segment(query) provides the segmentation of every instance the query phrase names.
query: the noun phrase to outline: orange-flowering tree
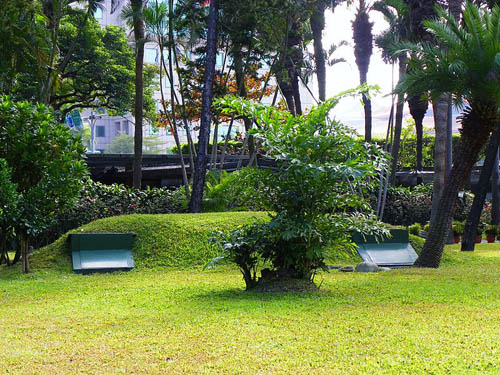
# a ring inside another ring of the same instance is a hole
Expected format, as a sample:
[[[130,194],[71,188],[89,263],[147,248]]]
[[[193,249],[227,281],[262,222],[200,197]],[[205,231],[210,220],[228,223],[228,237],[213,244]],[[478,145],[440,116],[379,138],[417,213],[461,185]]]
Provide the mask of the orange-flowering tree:
[[[172,112],[175,113],[175,122],[179,122],[185,118],[191,123],[196,123],[200,121],[204,70],[204,66],[200,61],[194,60],[188,60],[184,57],[182,57],[183,66],[177,71],[183,84],[180,94],[184,96],[184,107],[178,100],[174,105],[174,111],[169,111],[160,115],[158,122],[158,126],[167,128],[171,126]],[[263,97],[269,97],[275,91],[275,86],[268,84],[270,77],[269,72],[263,73],[259,71],[259,65],[255,65],[249,68],[249,73],[244,80],[248,99],[259,101]],[[225,72],[218,70],[214,79],[214,97],[217,98],[227,95],[238,95],[238,87],[234,73]],[[214,108],[213,113],[213,121],[225,122],[230,120],[231,114],[222,113]],[[171,102],[166,99],[167,108],[171,108]]]

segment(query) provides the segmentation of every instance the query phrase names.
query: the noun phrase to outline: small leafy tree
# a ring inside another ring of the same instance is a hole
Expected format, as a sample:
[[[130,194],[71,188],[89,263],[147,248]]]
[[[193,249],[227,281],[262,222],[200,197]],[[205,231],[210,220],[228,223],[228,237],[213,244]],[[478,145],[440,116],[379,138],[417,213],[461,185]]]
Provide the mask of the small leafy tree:
[[[72,205],[78,197],[82,184],[82,178],[88,173],[83,160],[85,151],[80,139],[74,138],[65,126],[57,123],[53,112],[45,105],[26,102],[13,102],[7,97],[2,97],[0,101],[0,158],[5,159],[12,171],[12,182],[17,185],[17,191],[21,198],[19,205],[21,214],[19,220],[14,223],[16,235],[20,239],[23,256],[24,272],[28,272],[29,268],[26,253],[29,239],[35,236],[48,226],[55,216],[67,207]]]
[[[343,96],[357,93],[349,91],[331,99],[311,110],[309,114],[295,117],[290,113],[235,97],[227,97],[216,102],[223,110],[254,119],[258,126],[253,133],[266,155],[278,160],[279,168],[258,171],[254,183],[262,192],[262,199],[272,212],[269,223],[256,223],[251,229],[233,232],[221,240],[227,256],[238,264],[244,275],[247,288],[253,287],[256,283],[255,272],[249,283],[246,270],[253,269],[255,258],[250,252],[257,252],[259,258],[270,263],[271,269],[262,272],[263,278],[288,278],[312,280],[317,269],[325,268],[324,258],[327,246],[344,247],[352,246],[349,232],[355,230],[367,233],[381,234],[384,230],[377,226],[369,214],[371,209],[362,194],[362,182],[386,164],[386,159],[376,146],[360,142],[356,138],[354,132],[339,122],[330,120],[329,113]],[[242,264],[248,259],[253,261],[249,264]]]

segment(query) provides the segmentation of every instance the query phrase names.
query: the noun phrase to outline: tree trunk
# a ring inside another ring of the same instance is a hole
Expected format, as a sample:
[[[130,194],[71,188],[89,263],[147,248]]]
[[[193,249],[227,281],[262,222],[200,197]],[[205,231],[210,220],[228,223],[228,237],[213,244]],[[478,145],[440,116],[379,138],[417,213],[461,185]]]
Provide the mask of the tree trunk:
[[[434,165],[433,192],[431,216],[431,222],[439,211],[438,207],[439,201],[445,185],[446,167],[446,146],[447,128],[448,106],[448,95],[443,95],[433,102],[435,129]]]
[[[416,168],[417,174],[423,170],[423,119],[427,110],[428,106],[427,100],[420,95],[418,95],[409,99],[408,102],[410,112],[415,122],[416,140]],[[421,175],[418,175],[417,180],[417,184],[421,184],[423,181]]]
[[[28,241],[23,236],[21,239],[21,247],[22,261],[22,265],[23,273],[29,273],[29,269],[28,250]]]
[[[391,173],[389,181],[391,185],[395,185],[396,181],[397,163],[398,162],[400,145],[402,128],[403,111],[404,107],[403,96],[404,95],[398,94],[396,111],[393,143],[391,151]],[[399,81],[401,81],[406,72],[406,57],[400,57],[398,63],[399,61]],[[365,127],[366,125],[366,109],[365,111]],[[371,128],[371,118],[370,120],[370,130]]]
[[[453,218],[453,214],[456,204],[458,192],[467,182],[470,176],[471,171],[484,144],[490,133],[493,130],[497,115],[497,109],[493,110],[491,114],[484,112],[484,105],[467,110],[462,119],[462,128],[461,147],[456,157],[450,174],[447,180],[438,203],[437,210],[439,214],[435,214],[431,219],[429,232],[421,254],[415,264],[416,266],[437,268],[440,264],[441,259],[450,226]],[[445,107],[447,110],[447,100],[445,100]]]
[[[322,41],[322,35],[325,25],[325,4],[321,1],[319,1],[314,9],[310,18],[310,24],[313,36],[314,52],[314,56],[316,68],[316,74],[318,83],[319,101],[322,102],[326,100],[326,65],[324,51]]]
[[[482,211],[487,193],[488,187],[488,183],[490,180],[498,152],[498,149],[500,141],[500,132],[498,128],[491,136],[486,152],[484,163],[481,172],[478,185],[478,190],[475,195],[471,208],[466,221],[465,231],[462,238],[461,251],[474,251],[476,233]]]
[[[492,171],[492,181],[491,185],[492,195],[492,203],[491,220],[491,224],[496,225],[500,224],[500,202],[499,179],[499,158],[498,147],[497,150],[496,155]]]
[[[207,38],[207,51],[202,102],[201,122],[199,131],[198,150],[194,171],[193,186],[191,198],[189,205],[189,211],[194,213],[201,212],[202,206],[202,202],[207,164],[207,155],[210,132],[211,119],[212,117],[211,109],[213,94],[213,82],[215,71],[215,67],[217,47],[217,23],[219,0],[211,0],[210,5]]]
[[[144,50],[145,28],[142,16],[143,6],[143,0],[131,0],[131,6],[134,12],[133,21],[133,27],[134,33],[136,54],[135,67],[135,101],[134,105],[135,111],[135,123],[134,146],[133,179],[133,184],[134,188],[139,189],[141,188],[142,178],[142,154],[143,132],[143,70]]]

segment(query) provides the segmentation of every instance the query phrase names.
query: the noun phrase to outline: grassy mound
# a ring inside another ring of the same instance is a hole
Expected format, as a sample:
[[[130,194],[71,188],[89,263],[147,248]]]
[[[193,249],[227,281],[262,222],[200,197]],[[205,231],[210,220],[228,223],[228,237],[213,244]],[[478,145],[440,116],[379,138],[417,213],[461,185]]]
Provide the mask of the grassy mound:
[[[176,267],[182,268],[202,264],[217,255],[218,249],[209,240],[214,231],[234,228],[240,225],[250,223],[256,219],[263,219],[267,217],[267,213],[261,212],[226,212],[222,213],[147,215],[129,215],[119,216],[97,220],[74,230],[69,232],[50,245],[36,251],[30,258],[33,270],[41,268],[59,268],[63,270],[71,268],[70,252],[68,240],[68,234],[75,233],[136,233],[136,237],[133,250],[135,263],[137,268]]]
[[[268,217],[265,212],[220,212],[218,213],[189,214],[145,215],[124,215],[97,220],[67,233],[53,243],[37,251],[32,255],[30,260],[33,270],[55,268],[64,271],[71,271],[71,264],[68,234],[75,233],[136,233],[136,238],[133,250],[135,263],[137,268],[171,267],[184,268],[203,264],[212,258],[218,255],[219,249],[209,241],[214,231],[231,229],[241,225],[250,223],[256,219],[264,219]],[[332,249],[326,253],[327,264],[358,264],[361,260],[358,255]],[[418,237],[410,235],[410,241],[416,252],[420,253],[424,240]]]

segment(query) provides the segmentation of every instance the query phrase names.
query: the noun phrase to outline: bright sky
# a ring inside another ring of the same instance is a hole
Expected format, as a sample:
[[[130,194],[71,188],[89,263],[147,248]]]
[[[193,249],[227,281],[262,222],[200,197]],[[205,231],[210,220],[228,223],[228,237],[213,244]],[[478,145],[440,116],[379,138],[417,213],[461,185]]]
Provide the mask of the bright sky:
[[[350,44],[336,50],[335,57],[344,57],[348,62],[336,64],[332,67],[327,67],[327,98],[345,90],[357,87],[359,83],[359,73],[354,58],[351,23],[354,18],[356,2],[349,7],[343,5],[336,8],[334,13],[327,12],[326,19],[326,25],[323,42],[325,50],[328,50],[333,43],[337,44],[344,39]],[[373,134],[385,136],[391,104],[391,98],[390,93],[392,89],[392,67],[383,62],[380,51],[374,46],[368,74],[368,85],[379,85],[381,93],[372,99]],[[364,110],[358,98],[345,98],[338,106],[334,113],[336,118],[353,127],[360,133],[364,133]],[[373,32],[375,36],[379,34],[386,28],[387,24],[379,12],[371,11],[370,18],[374,23]],[[394,85],[398,79],[397,65],[394,76]],[[424,123],[433,123],[429,117]],[[432,113],[429,109],[427,116]],[[405,105],[405,112],[409,111]]]

